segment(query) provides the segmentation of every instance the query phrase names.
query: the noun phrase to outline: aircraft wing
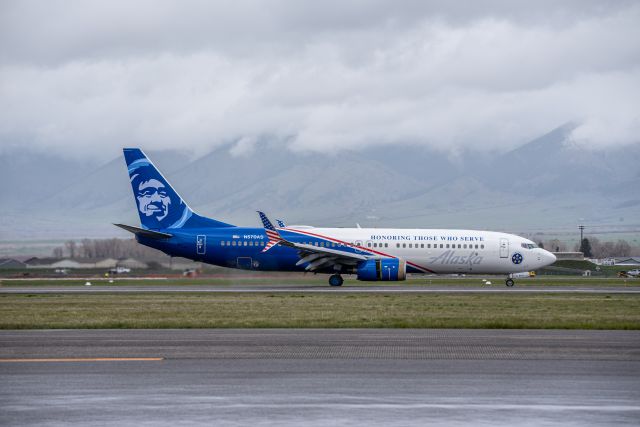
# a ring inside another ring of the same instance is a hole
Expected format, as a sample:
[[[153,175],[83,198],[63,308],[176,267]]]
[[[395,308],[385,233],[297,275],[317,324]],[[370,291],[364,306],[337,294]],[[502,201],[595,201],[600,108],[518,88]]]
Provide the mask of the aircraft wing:
[[[286,241],[282,240],[279,244],[297,249],[300,259],[295,265],[309,264],[304,268],[308,271],[312,271],[334,267],[338,267],[338,272],[343,265],[349,267],[357,265],[358,262],[369,259],[362,255],[347,252],[329,248]]]
[[[273,225],[263,212],[258,211],[268,236],[269,241],[264,250],[265,251],[276,245],[280,245],[297,249],[300,258],[296,265],[309,264],[304,268],[308,271],[314,271],[321,269],[333,268],[337,271],[341,270],[343,266],[350,267],[357,265],[358,262],[368,259],[366,256],[347,252],[331,248],[293,242],[284,239],[277,229]]]

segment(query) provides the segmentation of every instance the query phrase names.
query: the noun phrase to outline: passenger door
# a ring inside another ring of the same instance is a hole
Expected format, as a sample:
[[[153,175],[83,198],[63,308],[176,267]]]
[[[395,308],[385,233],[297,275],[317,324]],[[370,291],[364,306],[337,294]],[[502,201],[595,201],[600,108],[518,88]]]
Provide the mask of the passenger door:
[[[500,247],[499,251],[500,255],[500,258],[508,258],[509,252],[509,240],[506,238],[500,238]]]

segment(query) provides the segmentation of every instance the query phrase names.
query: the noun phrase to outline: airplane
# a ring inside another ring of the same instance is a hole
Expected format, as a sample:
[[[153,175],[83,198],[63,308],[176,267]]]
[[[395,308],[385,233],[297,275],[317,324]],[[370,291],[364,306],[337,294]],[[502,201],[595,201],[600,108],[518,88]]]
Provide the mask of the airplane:
[[[263,212],[258,211],[263,228],[241,227],[199,215],[190,208],[140,148],[124,148],[123,151],[142,227],[120,224],[115,225],[134,234],[139,243],[170,255],[225,267],[263,271],[296,271],[328,274],[330,286],[342,286],[344,274],[353,274],[360,281],[404,281],[409,273],[438,274],[506,274],[506,287],[515,285],[511,274],[532,271],[554,263],[556,259],[555,255],[539,247],[532,241],[516,235],[498,232],[471,230],[437,229],[352,228],[320,228],[298,225],[287,225],[279,220],[276,227]]]

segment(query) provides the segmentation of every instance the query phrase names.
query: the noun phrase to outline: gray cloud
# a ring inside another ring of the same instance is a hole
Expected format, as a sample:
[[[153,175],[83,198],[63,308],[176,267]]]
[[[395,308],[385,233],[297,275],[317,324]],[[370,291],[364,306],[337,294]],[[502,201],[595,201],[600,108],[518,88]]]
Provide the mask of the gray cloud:
[[[427,144],[447,152],[466,148],[507,150],[570,120],[579,123],[571,139],[584,147],[601,147],[639,142],[640,119],[640,5],[636,2],[472,2],[470,6],[454,2],[298,2],[292,1],[250,2],[22,2],[2,2],[0,21],[0,147],[23,144],[82,153],[113,152],[124,145],[139,145],[150,148],[186,147],[201,152],[217,145],[240,140],[236,153],[250,149],[254,141],[266,136],[286,141],[293,150],[329,151],[392,143]]]

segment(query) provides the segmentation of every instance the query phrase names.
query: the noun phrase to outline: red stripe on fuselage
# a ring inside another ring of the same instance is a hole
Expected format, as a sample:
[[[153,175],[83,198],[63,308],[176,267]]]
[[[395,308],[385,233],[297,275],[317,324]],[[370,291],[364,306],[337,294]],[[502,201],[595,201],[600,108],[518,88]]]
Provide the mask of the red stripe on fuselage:
[[[345,241],[313,233],[306,231],[296,230],[298,229],[285,228],[286,231],[295,232],[316,237],[343,244],[347,246],[366,251],[387,257],[397,259],[398,257],[388,254],[371,249],[353,245]],[[437,274],[436,272],[424,267],[418,265],[412,262],[406,261],[407,264],[413,267],[430,273]]]

